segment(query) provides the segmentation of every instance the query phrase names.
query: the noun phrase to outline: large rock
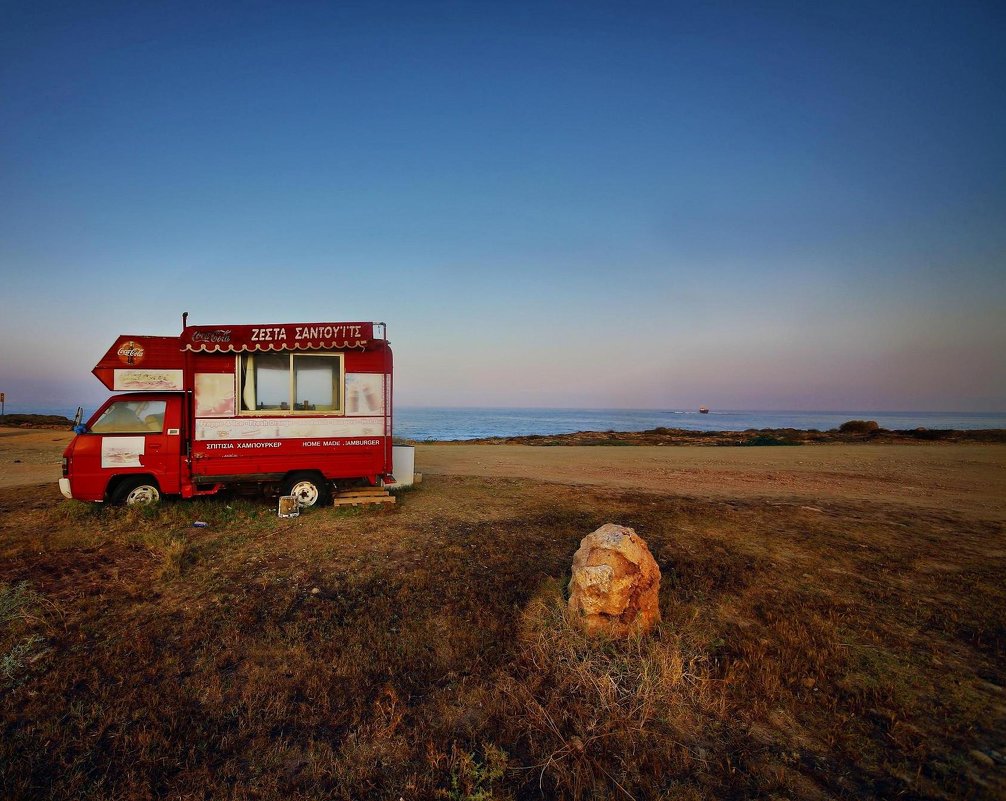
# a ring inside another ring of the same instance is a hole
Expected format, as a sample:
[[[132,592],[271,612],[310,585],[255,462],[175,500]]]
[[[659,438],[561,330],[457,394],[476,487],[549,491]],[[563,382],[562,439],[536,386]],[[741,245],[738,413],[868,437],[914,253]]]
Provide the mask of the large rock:
[[[647,633],[660,619],[658,600],[660,571],[645,542],[630,528],[608,523],[583,538],[573,560],[569,607],[575,618],[588,634],[606,633],[611,636],[623,637],[636,633]]]

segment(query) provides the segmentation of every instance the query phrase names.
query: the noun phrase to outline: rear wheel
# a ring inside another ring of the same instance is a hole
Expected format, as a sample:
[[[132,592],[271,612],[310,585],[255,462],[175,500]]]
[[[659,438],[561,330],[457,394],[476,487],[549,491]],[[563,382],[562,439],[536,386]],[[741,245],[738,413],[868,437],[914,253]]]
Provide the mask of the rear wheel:
[[[327,504],[331,497],[330,486],[327,480],[317,474],[311,473],[296,473],[287,477],[281,486],[281,494],[294,496],[297,500],[298,505],[303,508]]]
[[[161,494],[157,485],[152,479],[144,477],[128,479],[121,482],[112,494],[111,499],[112,504],[139,505],[151,505],[159,503],[161,499]]]

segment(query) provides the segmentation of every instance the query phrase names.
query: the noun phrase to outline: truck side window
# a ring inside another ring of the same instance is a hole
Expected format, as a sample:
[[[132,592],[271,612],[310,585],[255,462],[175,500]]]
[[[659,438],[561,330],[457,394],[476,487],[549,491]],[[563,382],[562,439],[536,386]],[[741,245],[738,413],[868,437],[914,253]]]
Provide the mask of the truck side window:
[[[242,410],[279,410],[289,397],[289,356],[280,354],[255,354],[244,357],[242,375]]]
[[[339,385],[341,360],[311,355],[294,355],[293,360],[295,395],[295,408],[307,411],[335,411],[340,408]]]
[[[317,412],[342,413],[343,354],[296,354],[287,352],[243,354],[238,364],[242,413],[273,412],[292,414],[300,412]]]
[[[166,402],[162,400],[152,401],[117,401],[110,405],[101,416],[91,427],[91,432],[102,434],[133,433],[158,433],[163,431]]]

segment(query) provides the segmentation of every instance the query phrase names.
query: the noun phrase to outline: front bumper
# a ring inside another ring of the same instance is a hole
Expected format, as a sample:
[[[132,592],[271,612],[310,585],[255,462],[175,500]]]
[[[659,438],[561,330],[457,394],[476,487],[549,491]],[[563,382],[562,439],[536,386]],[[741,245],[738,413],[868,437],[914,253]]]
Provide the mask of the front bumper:
[[[69,479],[64,477],[59,479],[59,488],[61,492],[66,499],[72,499],[72,496]]]

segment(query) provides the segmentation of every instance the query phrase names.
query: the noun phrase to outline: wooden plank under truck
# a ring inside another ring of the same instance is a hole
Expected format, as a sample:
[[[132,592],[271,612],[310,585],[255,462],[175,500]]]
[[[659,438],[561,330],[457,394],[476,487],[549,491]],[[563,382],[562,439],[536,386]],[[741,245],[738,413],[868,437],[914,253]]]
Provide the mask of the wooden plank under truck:
[[[167,495],[185,498],[214,494],[229,486],[296,496],[303,507],[328,501],[334,486],[375,485],[392,482],[392,411],[393,361],[384,323],[340,322],[227,326],[189,326],[183,316],[183,332],[176,337],[120,335],[93,369],[94,376],[115,392],[77,432],[64,453],[60,489],[65,497],[94,502],[150,504]]]

